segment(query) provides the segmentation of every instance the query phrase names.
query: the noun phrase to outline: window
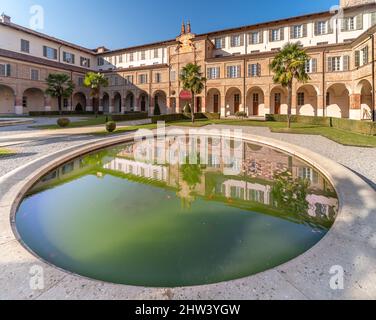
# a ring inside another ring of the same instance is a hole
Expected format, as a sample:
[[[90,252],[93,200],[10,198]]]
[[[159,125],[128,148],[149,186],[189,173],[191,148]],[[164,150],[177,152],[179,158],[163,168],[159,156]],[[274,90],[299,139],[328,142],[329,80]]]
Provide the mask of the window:
[[[156,73],[155,76],[155,83],[160,83],[162,78],[161,75],[161,73]]]
[[[141,58],[140,56],[141,60],[145,60],[146,58],[146,51],[141,51]]]
[[[208,79],[218,79],[220,76],[220,68],[218,67],[209,67],[207,70],[207,75]]]
[[[315,34],[318,35],[323,35],[328,33],[328,22],[326,21],[318,21],[320,22],[316,22],[315,29]]]
[[[360,15],[348,17],[342,19],[341,31],[348,31],[359,30],[363,29],[363,14],[358,14]]]
[[[338,56],[334,57],[329,57],[328,60],[328,70],[329,72],[348,71],[349,69],[349,63],[350,61],[349,56]]]
[[[43,56],[49,59],[51,59],[56,60],[57,58],[57,49],[52,48],[50,47],[44,46],[43,49]]]
[[[129,56],[129,61],[132,62],[134,61],[134,53],[130,53]]]
[[[27,97],[25,96],[23,96],[22,101],[22,105],[25,109],[27,106]]]
[[[64,98],[63,102],[63,106],[65,109],[68,108],[68,99],[66,98]]]
[[[369,60],[369,50],[368,45],[360,50],[355,51],[355,67],[359,67],[368,64]]]
[[[329,106],[330,104],[330,99],[331,101],[330,97],[330,93],[328,92],[327,92],[326,97],[326,106]]]
[[[270,37],[270,41],[272,41],[273,42],[282,40],[281,37],[281,33],[282,35],[281,29],[273,29],[272,31],[271,29],[270,35],[271,33]]]
[[[75,55],[71,53],[65,52],[63,52],[63,61],[67,63],[74,64],[75,62]]]
[[[129,75],[125,76],[125,84],[133,84],[133,76],[132,75]]]
[[[305,96],[304,92],[298,92],[297,96],[297,100],[298,106],[304,106],[305,104]]]
[[[155,59],[159,58],[159,49],[154,49],[154,57]]]
[[[29,41],[22,39],[21,40],[21,51],[27,53],[29,53],[30,49],[30,45]]]
[[[225,48],[225,42],[226,38],[216,38],[215,41],[215,45],[216,49],[221,49]]]
[[[118,56],[118,61],[119,63],[123,63],[123,56],[121,55]]]
[[[140,84],[144,84],[147,83],[147,74],[142,74],[140,75],[139,76],[139,82]]]
[[[176,71],[175,70],[171,70],[170,73],[170,81],[172,82],[176,81]]]
[[[231,37],[231,47],[239,47],[243,45],[242,36],[240,35],[236,35]]]
[[[240,67],[239,65],[237,66],[228,66],[227,69],[227,78],[239,78],[240,76]]]
[[[305,65],[305,69],[306,73],[316,73],[317,71],[317,59],[315,58],[311,58],[313,59],[308,60]]]
[[[104,58],[103,57],[99,57],[97,61],[98,61],[98,66],[103,66],[104,64]]]
[[[31,69],[31,80],[36,81],[40,80],[39,79],[39,70],[33,69]]]
[[[11,65],[9,64],[0,64],[0,76],[6,77],[10,77],[11,75]]]
[[[90,60],[89,58],[81,57],[80,58],[80,64],[83,68],[84,67],[90,68]]]
[[[259,64],[249,64],[248,67],[248,76],[251,77],[257,77],[261,75],[261,65]]]
[[[83,77],[79,77],[78,80],[78,86],[83,87],[84,85],[84,78]]]
[[[296,39],[298,38],[302,38],[303,36],[303,25],[297,25],[292,27],[292,38]]]
[[[257,44],[262,43],[262,36],[261,32],[252,32],[249,37],[251,38],[249,40],[250,44]]]

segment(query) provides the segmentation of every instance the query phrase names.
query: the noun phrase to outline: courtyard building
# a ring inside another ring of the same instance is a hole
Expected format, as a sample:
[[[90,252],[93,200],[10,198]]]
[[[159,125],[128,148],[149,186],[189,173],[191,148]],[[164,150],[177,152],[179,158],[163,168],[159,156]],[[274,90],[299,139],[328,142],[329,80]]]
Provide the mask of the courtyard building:
[[[104,47],[89,49],[31,30],[13,23],[10,17],[3,14],[0,20],[0,114],[26,114],[37,111],[57,111],[57,100],[45,95],[45,80],[50,73],[67,73],[75,83],[75,90],[71,97],[64,100],[63,106],[66,111],[92,111],[96,109],[105,113],[147,112],[152,115],[157,105],[163,115],[181,112],[187,102],[179,78],[182,68],[189,63],[198,63],[207,79],[204,91],[196,97],[196,112],[220,113],[223,118],[233,116],[238,112],[245,112],[250,116],[263,116],[267,114],[287,114],[287,90],[279,85],[274,84],[269,66],[276,53],[288,42],[298,42],[304,47],[311,58],[306,67],[311,79],[306,83],[294,83],[292,102],[292,112],[297,115],[326,116],[364,120],[370,120],[375,109],[375,62],[376,6],[375,0],[341,0],[337,10],[323,12],[202,34],[194,34],[190,23],[183,23],[179,35],[174,39],[161,42],[116,50],[110,50]],[[83,84],[84,74],[90,71],[102,72],[109,80],[109,86],[103,89],[98,101],[92,98],[89,91]]]

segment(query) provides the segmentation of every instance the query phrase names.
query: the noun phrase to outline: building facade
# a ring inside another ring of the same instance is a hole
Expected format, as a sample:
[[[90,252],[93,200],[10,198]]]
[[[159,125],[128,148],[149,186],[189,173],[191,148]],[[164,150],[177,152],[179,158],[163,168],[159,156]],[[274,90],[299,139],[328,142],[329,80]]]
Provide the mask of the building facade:
[[[92,111],[96,108],[107,113],[119,113],[142,111],[153,114],[157,104],[163,114],[180,113],[186,104],[179,77],[181,70],[189,62],[198,63],[208,79],[204,91],[195,98],[196,111],[221,113],[222,117],[233,116],[239,111],[244,111],[250,116],[262,116],[269,113],[287,114],[287,90],[279,85],[274,84],[269,66],[277,51],[289,42],[298,42],[304,47],[311,58],[306,67],[310,77],[308,84],[294,83],[292,110],[294,114],[340,117],[361,120],[370,120],[375,109],[374,88],[375,74],[376,0],[341,0],[339,7],[335,10],[203,34],[193,34],[190,23],[182,25],[180,34],[176,39],[118,50],[109,50],[103,47],[94,50],[88,49],[39,33],[12,23],[10,18],[3,15],[0,22],[0,114],[25,114],[31,111],[42,111],[57,110],[57,102],[44,94],[46,88],[45,79],[49,73],[68,73],[76,85],[74,94],[63,102],[65,110],[81,110]],[[103,72],[108,78],[110,85],[102,91],[100,101],[95,101],[90,97],[89,90],[83,86],[84,74],[89,71]]]

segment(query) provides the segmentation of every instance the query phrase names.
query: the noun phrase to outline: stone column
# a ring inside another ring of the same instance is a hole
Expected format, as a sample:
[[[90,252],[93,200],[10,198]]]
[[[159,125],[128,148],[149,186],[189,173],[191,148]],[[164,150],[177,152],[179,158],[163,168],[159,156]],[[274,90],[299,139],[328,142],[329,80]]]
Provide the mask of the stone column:
[[[111,114],[115,112],[115,100],[114,98],[110,98],[109,101],[109,114]]]
[[[297,95],[295,91],[294,91],[292,95],[292,102],[291,109],[292,107],[291,114],[293,115],[297,115],[298,106],[297,103]]]
[[[320,116],[320,117],[324,115],[324,106],[323,95],[317,95],[317,112],[316,116]]]
[[[15,99],[15,105],[14,110],[15,114],[19,115],[23,115],[24,112],[23,111],[24,107],[23,109],[23,103],[22,105],[23,100],[22,96],[16,96]]]
[[[125,114],[126,110],[126,98],[123,98],[122,100],[121,113],[124,114]]]
[[[271,111],[272,107],[271,109],[270,97],[270,93],[268,90],[266,93],[265,91],[264,98],[264,108],[265,114],[271,114]]]
[[[103,99],[99,99],[99,103],[98,110],[99,112],[103,112],[104,110],[103,103]]]
[[[221,118],[226,118],[226,98],[224,94],[221,94],[220,98],[221,104],[220,108]]]
[[[357,120],[361,120],[362,117],[361,112],[361,94],[354,94],[350,95],[350,107],[349,118],[352,119]]]

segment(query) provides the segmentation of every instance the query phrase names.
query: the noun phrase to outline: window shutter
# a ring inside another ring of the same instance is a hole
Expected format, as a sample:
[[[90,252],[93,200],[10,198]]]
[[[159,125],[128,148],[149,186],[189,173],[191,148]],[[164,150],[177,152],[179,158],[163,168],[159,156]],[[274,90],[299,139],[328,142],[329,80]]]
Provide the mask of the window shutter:
[[[283,27],[281,28],[280,29],[280,41],[284,41],[284,32],[285,28]]]
[[[357,69],[360,65],[360,51],[356,50],[358,51],[355,51],[355,66]]]
[[[319,35],[319,23],[316,21],[314,25],[314,34],[315,36]]]
[[[264,31],[263,30],[259,32],[259,43],[263,43],[264,41]]]
[[[249,39],[248,43],[251,45],[254,44],[253,40],[252,33],[251,33],[248,35]]]
[[[307,37],[307,24],[304,24],[303,27],[303,37]]]
[[[347,21],[349,21],[345,18],[344,17],[341,21],[341,31],[344,32],[342,31],[347,31],[348,29],[348,25]]]
[[[75,55],[72,55],[72,63],[75,64]]]
[[[261,65],[259,62],[257,65],[257,74],[260,78],[261,74]]]
[[[328,63],[327,62],[328,72],[332,72],[333,68],[332,63],[332,58],[330,57],[329,56],[327,61]]]
[[[351,68],[349,68],[349,63],[350,61],[349,56],[345,55],[347,56],[343,56],[343,71],[347,71]]]
[[[8,64],[6,66],[6,76],[9,77],[11,76],[11,66],[12,65]]]
[[[58,50],[54,49],[54,58],[56,61],[57,57],[57,51]]]
[[[63,52],[63,61],[66,62],[67,60],[66,56],[66,52]]]
[[[358,30],[362,30],[363,28],[363,15],[362,13],[358,15],[357,14],[356,21],[356,29]]]
[[[221,47],[224,48],[226,47],[226,38],[225,37],[221,39]]]
[[[215,68],[217,69],[216,74],[216,78],[220,78],[221,77],[220,74],[220,67]]]
[[[234,47],[234,36],[230,36],[232,37],[229,39],[231,39],[230,44],[231,47]]]
[[[376,12],[372,12],[371,15],[371,26],[372,26],[376,25]]]
[[[227,68],[227,78],[230,78],[230,72],[231,74],[230,70],[231,72],[231,68],[229,65]]]
[[[272,35],[273,30],[269,30],[269,42],[273,42]]]
[[[291,26],[290,29],[290,38],[293,39],[294,39],[294,26]]]
[[[311,72],[314,73],[318,72],[317,71],[317,60],[316,58],[312,58],[312,63],[311,61],[312,65],[311,64],[312,69]]]
[[[45,46],[43,46],[43,56],[46,57],[47,57],[47,47]]]
[[[327,30],[328,34],[332,34],[334,32],[334,28],[333,27],[334,21],[329,20],[325,23],[327,23]]]
[[[240,39],[240,46],[244,46],[244,39],[245,35],[244,34],[240,34],[242,35],[239,35]]]
[[[241,77],[241,72],[240,65],[238,65],[237,68],[237,77]]]

